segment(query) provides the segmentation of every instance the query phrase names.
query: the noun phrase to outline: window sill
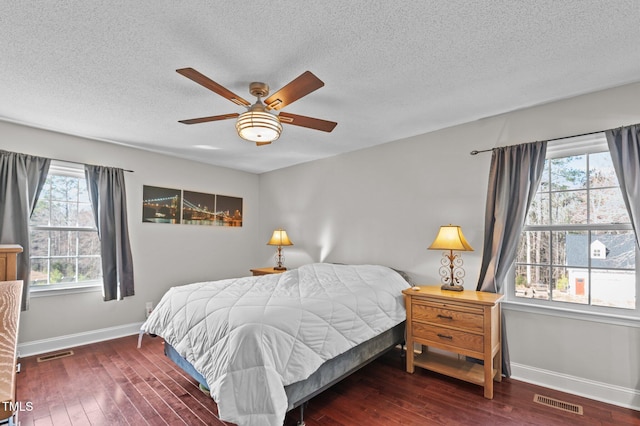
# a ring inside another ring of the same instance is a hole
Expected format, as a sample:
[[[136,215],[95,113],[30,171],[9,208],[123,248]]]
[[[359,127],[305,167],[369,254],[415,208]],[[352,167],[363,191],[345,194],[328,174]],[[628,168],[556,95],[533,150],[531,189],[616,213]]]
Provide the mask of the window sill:
[[[86,284],[72,287],[54,288],[34,288],[30,289],[30,297],[34,298],[54,296],[59,296],[78,293],[102,292],[102,284]]]
[[[640,328],[640,318],[632,316],[614,315],[592,312],[587,312],[558,307],[543,306],[535,305],[514,301],[504,301],[500,304],[505,311],[514,311],[530,313],[586,321],[637,328]]]

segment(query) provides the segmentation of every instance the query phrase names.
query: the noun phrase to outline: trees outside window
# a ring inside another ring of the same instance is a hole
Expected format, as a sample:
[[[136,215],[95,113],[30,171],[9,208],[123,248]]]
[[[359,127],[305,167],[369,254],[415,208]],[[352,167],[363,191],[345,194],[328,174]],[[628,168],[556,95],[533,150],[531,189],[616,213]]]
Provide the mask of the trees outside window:
[[[45,185],[41,193],[30,221],[31,266],[30,287],[35,292],[45,289],[54,289],[84,286],[101,285],[101,268],[100,245],[87,190],[83,167],[74,165],[65,165],[52,162]]]
[[[560,303],[578,305],[582,308],[601,307],[623,309],[636,309],[636,295],[638,286],[636,276],[637,252],[634,233],[620,190],[609,151],[579,153],[546,160],[543,178],[528,213],[526,224],[521,237],[515,264],[514,294],[516,298],[537,299],[549,304]]]

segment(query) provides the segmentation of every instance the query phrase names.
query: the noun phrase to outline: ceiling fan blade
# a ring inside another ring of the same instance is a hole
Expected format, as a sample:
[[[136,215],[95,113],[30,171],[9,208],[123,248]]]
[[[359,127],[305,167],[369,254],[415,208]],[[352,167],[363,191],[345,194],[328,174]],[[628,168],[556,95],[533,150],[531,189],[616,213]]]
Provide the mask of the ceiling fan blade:
[[[224,87],[205,76],[199,72],[192,68],[183,68],[175,70],[180,74],[225,98],[233,102],[238,105],[245,106],[250,106],[251,104],[247,101]]]
[[[304,116],[289,113],[285,112],[280,112],[278,116],[282,123],[294,125],[323,131],[330,132],[336,127],[337,123],[325,120]]]
[[[267,98],[264,102],[269,109],[274,109],[278,110],[291,103],[324,86],[324,83],[308,70]]]
[[[240,115],[237,113],[231,113],[227,114],[212,116],[183,120],[179,120],[180,123],[187,124],[195,124],[199,123],[215,121],[237,118]]]
[[[267,145],[272,143],[270,142],[256,142],[256,146],[262,146]]]

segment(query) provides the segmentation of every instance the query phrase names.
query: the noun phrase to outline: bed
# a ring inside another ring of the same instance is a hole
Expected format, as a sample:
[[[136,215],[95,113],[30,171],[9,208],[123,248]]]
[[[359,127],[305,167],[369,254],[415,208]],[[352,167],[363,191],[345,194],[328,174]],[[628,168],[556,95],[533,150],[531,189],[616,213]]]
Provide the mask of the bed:
[[[164,337],[166,355],[211,391],[211,396],[217,402],[220,419],[242,425],[282,425],[286,412],[302,404],[334,383],[403,341],[406,315],[401,291],[410,285],[401,275],[392,269],[376,265],[340,265],[319,263],[308,265],[280,274],[198,283],[171,288],[163,297],[141,328],[141,332]]]

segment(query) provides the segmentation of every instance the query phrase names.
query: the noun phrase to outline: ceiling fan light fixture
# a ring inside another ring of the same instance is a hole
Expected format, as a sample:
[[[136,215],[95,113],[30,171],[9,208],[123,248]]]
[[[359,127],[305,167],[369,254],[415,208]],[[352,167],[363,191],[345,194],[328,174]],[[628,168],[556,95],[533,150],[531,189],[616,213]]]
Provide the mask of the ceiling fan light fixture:
[[[277,116],[267,112],[250,110],[240,115],[237,120],[236,127],[238,134],[243,139],[254,142],[271,142],[278,139],[282,130],[282,126]]]
[[[310,71],[306,71],[273,94],[269,96],[269,86],[262,82],[252,82],[249,86],[249,92],[258,99],[253,105],[244,99],[192,68],[182,68],[175,71],[235,104],[249,107],[244,114],[230,113],[185,120],[179,120],[179,122],[188,125],[236,118],[236,129],[239,136],[248,141],[255,142],[257,146],[267,145],[279,138],[282,131],[282,123],[328,132],[333,130],[337,123],[309,117],[282,112],[278,114],[270,113],[271,109],[279,110],[318,89],[325,84]],[[265,98],[266,106],[260,99]]]

